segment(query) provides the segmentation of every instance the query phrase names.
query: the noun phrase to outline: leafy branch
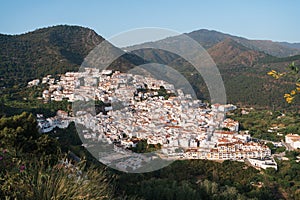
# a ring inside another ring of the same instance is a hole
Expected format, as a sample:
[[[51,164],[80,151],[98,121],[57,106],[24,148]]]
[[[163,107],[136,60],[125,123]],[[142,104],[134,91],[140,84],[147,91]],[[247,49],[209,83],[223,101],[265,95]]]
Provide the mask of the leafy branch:
[[[295,88],[293,89],[288,93],[284,94],[284,97],[287,103],[292,104],[296,96],[300,94],[300,77],[299,70],[300,72],[298,65],[297,67],[293,61],[290,65],[289,63],[288,70],[290,71],[286,72],[280,73],[274,70],[269,71],[271,72],[266,73],[276,79],[278,79],[282,77],[291,76],[296,78],[295,81]]]

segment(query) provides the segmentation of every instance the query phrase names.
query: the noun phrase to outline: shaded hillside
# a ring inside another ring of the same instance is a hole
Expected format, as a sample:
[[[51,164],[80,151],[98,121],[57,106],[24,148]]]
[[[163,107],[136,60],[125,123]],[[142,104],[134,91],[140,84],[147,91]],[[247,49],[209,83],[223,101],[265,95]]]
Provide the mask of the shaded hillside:
[[[83,59],[88,53],[93,48],[104,39],[96,34],[94,31],[86,28],[81,28],[74,26],[56,26],[54,27],[39,29],[35,31],[20,35],[13,36],[7,35],[0,35],[0,42],[1,46],[0,53],[1,86],[7,86],[14,85],[18,83],[23,83],[29,79],[32,79],[48,73],[50,74],[61,73],[68,70],[73,70],[80,65]]]
[[[7,87],[16,86],[20,84],[23,85],[28,81],[35,78],[39,78],[47,74],[55,74],[64,73],[68,71],[77,71],[84,59],[92,49],[105,39],[91,29],[75,26],[60,25],[51,27],[39,29],[31,32],[20,35],[0,35],[0,87]],[[123,65],[130,66],[134,63],[139,64],[145,62],[133,55],[126,55],[113,63],[121,69]]]

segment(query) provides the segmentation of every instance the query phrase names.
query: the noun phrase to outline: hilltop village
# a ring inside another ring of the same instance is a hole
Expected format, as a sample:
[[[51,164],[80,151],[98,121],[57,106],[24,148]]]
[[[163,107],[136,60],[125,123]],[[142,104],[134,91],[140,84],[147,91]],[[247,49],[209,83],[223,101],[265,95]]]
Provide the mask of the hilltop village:
[[[277,165],[271,157],[271,151],[265,144],[252,141],[250,135],[246,133],[239,133],[239,123],[225,116],[227,112],[234,110],[236,106],[230,104],[226,105],[215,104],[210,106],[196,99],[192,99],[191,95],[185,94],[181,89],[175,90],[173,85],[162,80],[109,70],[100,71],[94,68],[87,68],[82,72],[68,72],[60,76],[60,79],[55,81],[51,76],[47,76],[42,79],[42,83],[49,85],[48,89],[44,91],[42,96],[45,101],[61,101],[65,99],[73,103],[73,116],[69,116],[61,111],[55,119],[47,120],[39,116],[39,124],[41,132],[48,132],[55,126],[64,127],[71,121],[82,125],[87,129],[79,134],[87,147],[90,141],[107,143],[114,146],[118,153],[132,150],[138,146],[141,141],[146,141],[147,144],[157,148],[157,155],[163,158],[172,159],[198,159],[221,160],[241,160],[248,159],[254,166],[263,168],[272,167],[277,169]],[[119,168],[138,168],[142,163],[122,160],[118,164]],[[87,102],[101,102],[102,108],[98,111],[87,106]],[[106,163],[112,162],[113,152],[109,155],[103,156],[99,159]],[[35,80],[29,84],[35,84]]]

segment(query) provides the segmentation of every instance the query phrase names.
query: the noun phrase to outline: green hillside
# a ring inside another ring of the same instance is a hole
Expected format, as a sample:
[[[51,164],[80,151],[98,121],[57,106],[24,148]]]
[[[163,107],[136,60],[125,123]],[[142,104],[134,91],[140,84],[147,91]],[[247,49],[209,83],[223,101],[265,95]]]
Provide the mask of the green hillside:
[[[0,94],[5,95],[7,100],[11,99],[21,99],[29,95],[23,89],[29,81],[36,78],[40,78],[48,74],[54,75],[64,73],[68,71],[77,71],[84,59],[92,49],[104,39],[91,29],[75,26],[60,25],[36,30],[32,32],[19,35],[0,35]],[[254,45],[256,43],[252,41],[214,31],[201,30],[192,32],[188,34],[206,48],[208,52],[216,63],[220,71],[225,84],[228,102],[241,105],[250,106],[275,108],[279,107],[284,108],[288,106],[282,97],[284,93],[293,87],[292,82],[287,81],[283,82],[276,81],[265,74],[270,70],[275,69],[281,71],[292,61],[299,63],[300,59],[299,55],[281,58],[269,55],[262,51],[258,51],[248,45],[244,46],[241,41],[247,41]],[[153,62],[171,66],[185,76],[189,81],[200,99],[209,101],[209,95],[205,83],[200,75],[195,75],[193,67],[183,59],[169,52],[165,52],[161,50],[143,49],[143,45],[139,45],[140,50],[135,51],[134,54],[127,53],[119,59],[112,63],[111,68],[126,71],[135,66],[149,62]],[[284,46],[281,51],[285,54],[296,53],[293,49]],[[159,41],[163,43],[172,41],[174,43],[178,42],[176,36]],[[279,44],[276,43],[275,51]],[[3,105],[3,106],[6,110],[8,106]],[[273,43],[268,48],[272,48]]]
[[[32,32],[19,35],[0,35],[0,88],[16,86],[18,87],[26,85],[27,81],[37,78],[40,78],[45,75],[50,74],[54,75],[64,73],[68,71],[78,71],[81,64],[90,51],[103,41],[104,39],[91,29],[77,26],[60,25],[51,27],[39,29]],[[139,64],[144,62],[137,58],[129,55],[125,55],[114,63],[115,66],[122,67],[123,65],[128,66],[132,66],[134,63]]]

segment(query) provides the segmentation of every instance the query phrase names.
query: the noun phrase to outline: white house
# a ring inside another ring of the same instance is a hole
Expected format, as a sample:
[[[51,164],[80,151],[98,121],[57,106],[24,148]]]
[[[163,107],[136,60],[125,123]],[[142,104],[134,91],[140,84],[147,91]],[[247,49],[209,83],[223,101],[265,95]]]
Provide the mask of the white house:
[[[35,79],[29,82],[28,83],[28,87],[36,86],[39,85],[40,81],[39,79]]]
[[[274,159],[270,158],[262,158],[264,159],[256,158],[248,158],[248,160],[252,166],[264,169],[271,168],[275,168],[273,169],[277,170],[277,164]]]
[[[291,147],[295,149],[300,148],[300,136],[297,134],[287,134],[285,137],[285,141],[288,145],[289,143]]]

